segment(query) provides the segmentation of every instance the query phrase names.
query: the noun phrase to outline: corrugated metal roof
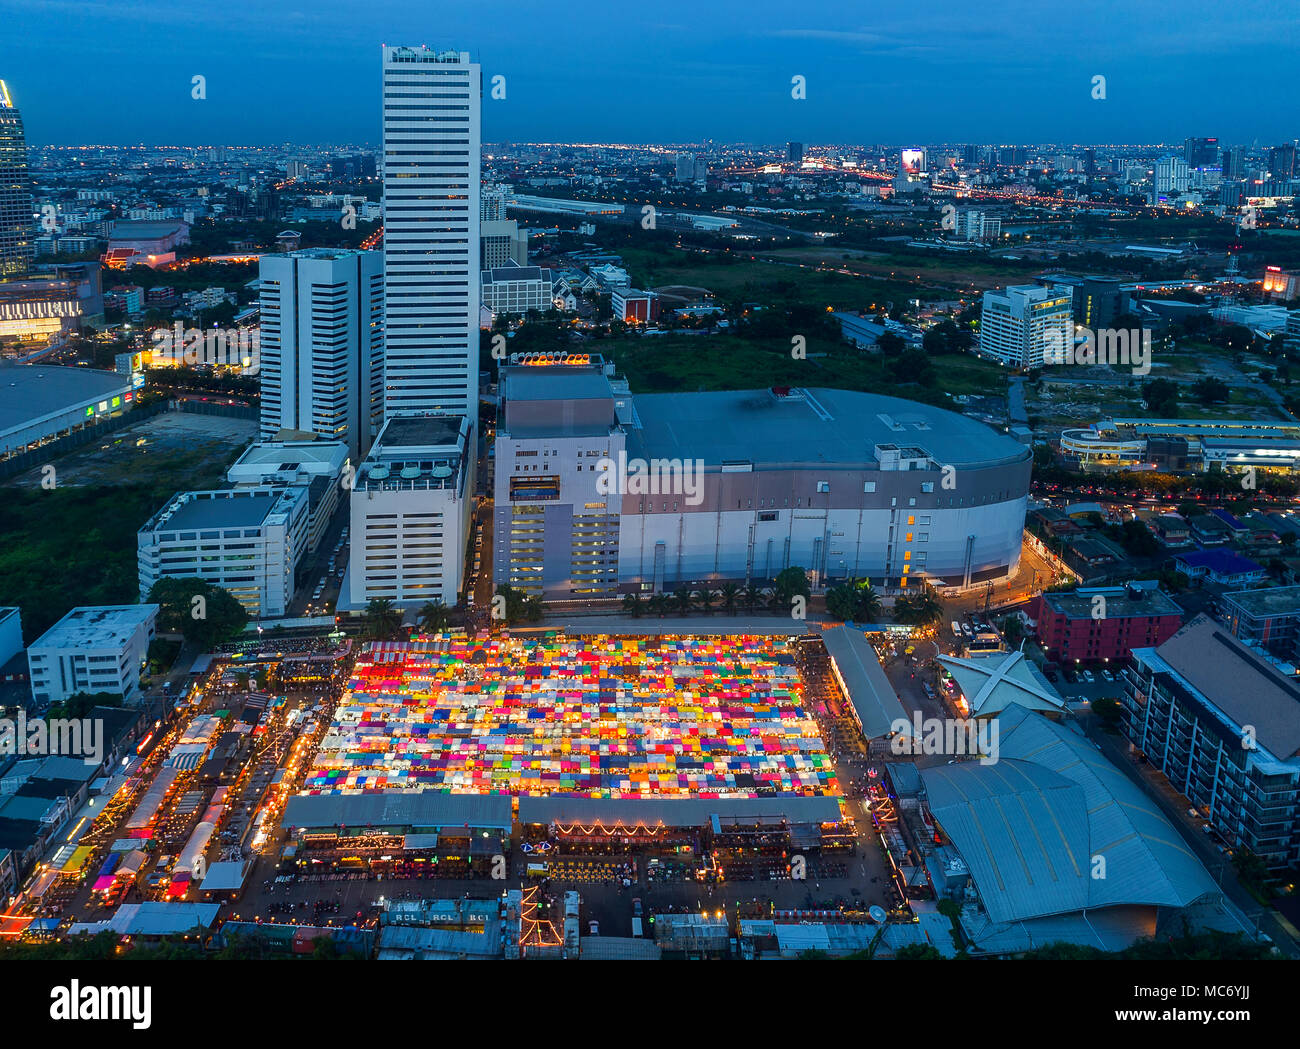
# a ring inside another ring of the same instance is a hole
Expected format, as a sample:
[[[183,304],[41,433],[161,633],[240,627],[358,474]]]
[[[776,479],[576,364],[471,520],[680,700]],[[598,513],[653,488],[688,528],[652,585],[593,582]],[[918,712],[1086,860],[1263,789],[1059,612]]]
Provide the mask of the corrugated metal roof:
[[[862,631],[844,626],[821,631],[825,646],[849,693],[848,697],[868,738],[881,738],[891,734],[897,721],[909,722],[908,716],[883,670],[874,649]]]
[[[289,798],[282,823],[294,827],[321,827],[404,826],[416,828],[453,828],[468,825],[472,828],[510,829],[512,821],[511,800],[508,796],[458,794],[425,791],[421,792],[383,792],[372,794],[336,794],[300,795]]]
[[[998,924],[1086,909],[1134,904],[1183,907],[1217,887],[1177,832],[1136,785],[1105,760],[1085,738],[1072,730],[1013,704],[1000,718],[1000,761],[987,765],[971,762],[922,769],[931,810],[942,830],[950,837],[968,865],[990,919]],[[1104,859],[1104,877],[1093,877],[1094,858]]]

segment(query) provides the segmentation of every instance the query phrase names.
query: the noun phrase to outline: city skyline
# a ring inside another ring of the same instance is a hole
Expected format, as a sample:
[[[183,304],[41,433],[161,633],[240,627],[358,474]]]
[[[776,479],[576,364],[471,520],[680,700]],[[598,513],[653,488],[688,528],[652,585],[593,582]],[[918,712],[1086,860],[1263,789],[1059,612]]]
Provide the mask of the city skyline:
[[[66,4],[79,18],[64,30],[67,46],[112,67],[118,91],[148,93],[152,141],[243,141],[271,144],[291,138],[379,141],[374,53],[387,42],[406,40],[470,51],[483,68],[484,140],[681,141],[715,138],[742,141],[1156,141],[1206,133],[1245,142],[1292,139],[1287,120],[1300,96],[1289,72],[1300,19],[1253,2],[1226,11],[1204,1],[1186,6],[1178,24],[1160,23],[1117,3],[1045,16],[1024,2],[976,12],[950,2],[865,26],[828,3],[815,4],[798,18],[754,18],[754,9],[729,2],[703,16],[681,4],[661,5],[653,15],[622,17],[612,31],[597,20],[573,23],[560,35],[549,19],[506,9],[446,14],[434,27],[416,6],[400,4],[355,30],[340,4],[327,0],[311,14],[268,14],[242,3],[175,12],[149,1],[120,9]],[[48,78],[34,54],[5,56],[4,73],[25,113],[31,145],[93,141],[117,145],[142,141],[131,107],[86,107],[74,78]],[[15,32],[41,33],[50,5],[8,0],[0,5]],[[148,64],[121,60],[143,52],[184,56],[162,75]],[[192,76],[205,76],[205,99],[192,98]],[[1195,92],[1195,114],[1171,101]],[[804,77],[806,98],[791,98],[795,76]],[[1094,98],[1094,77],[1106,76],[1106,98]],[[504,98],[493,97],[493,77],[504,76]],[[583,61],[556,61],[561,44]],[[1270,26],[1261,40],[1252,13]]]

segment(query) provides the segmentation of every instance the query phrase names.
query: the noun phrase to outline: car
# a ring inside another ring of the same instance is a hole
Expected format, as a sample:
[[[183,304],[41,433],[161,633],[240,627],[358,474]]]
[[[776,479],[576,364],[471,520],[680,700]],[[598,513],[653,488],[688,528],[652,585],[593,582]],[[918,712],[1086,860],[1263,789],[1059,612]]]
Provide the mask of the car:
[[[1095,682],[1095,678],[1093,673],[1089,668],[1082,671],[1081,676],[1085,682],[1091,684]]]
[[[1186,810],[1188,816],[1194,818],[1199,818],[1200,814],[1195,807],[1190,807]]]
[[[965,622],[960,623],[963,634],[967,638],[973,638],[974,632],[969,623]]]
[[[643,906],[642,899],[638,897],[633,899],[633,915],[640,918],[643,914]]]
[[[951,621],[951,629],[954,636],[959,639],[963,636],[958,621]]]
[[[1111,671],[1103,668],[1100,672],[1102,679],[1107,682],[1113,682],[1115,678]]]

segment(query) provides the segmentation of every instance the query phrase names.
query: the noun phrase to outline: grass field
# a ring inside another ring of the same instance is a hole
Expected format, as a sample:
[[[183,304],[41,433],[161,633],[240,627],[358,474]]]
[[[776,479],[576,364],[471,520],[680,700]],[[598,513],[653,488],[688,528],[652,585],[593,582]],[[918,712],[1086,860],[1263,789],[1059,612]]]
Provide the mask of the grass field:
[[[761,388],[776,385],[817,386],[872,392],[942,403],[944,393],[1005,395],[1007,384],[1005,372],[993,363],[964,355],[947,355],[930,358],[935,381],[927,387],[893,377],[888,359],[876,354],[862,353],[826,339],[808,338],[806,360],[791,357],[791,342],[774,339],[756,339],[727,335],[699,337],[668,335],[593,344],[593,348],[615,361],[618,372],[627,378],[633,392],[642,393]]]
[[[950,291],[927,286],[930,282],[900,273],[898,279],[820,271],[791,257],[789,264],[766,262],[735,255],[707,255],[676,249],[647,249],[622,246],[618,248],[635,286],[651,288],[667,285],[686,285],[707,288],[720,300],[736,299],[766,303],[796,301],[837,309],[856,309],[902,302],[912,298],[935,300],[950,297]]]

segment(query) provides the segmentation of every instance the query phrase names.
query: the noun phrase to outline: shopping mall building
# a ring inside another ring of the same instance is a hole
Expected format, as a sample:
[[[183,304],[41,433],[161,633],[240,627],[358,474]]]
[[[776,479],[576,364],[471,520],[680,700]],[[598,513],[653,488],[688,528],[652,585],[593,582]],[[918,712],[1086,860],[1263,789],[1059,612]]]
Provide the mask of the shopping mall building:
[[[805,567],[817,587],[852,576],[895,587],[921,577],[946,586],[968,586],[1006,577],[1018,564],[1031,466],[1031,449],[971,419],[940,409],[891,397],[829,389],[789,388],[634,396],[598,355],[515,355],[501,369],[495,461],[494,580],[555,600],[661,592],[731,581],[764,583],[788,566]]]

